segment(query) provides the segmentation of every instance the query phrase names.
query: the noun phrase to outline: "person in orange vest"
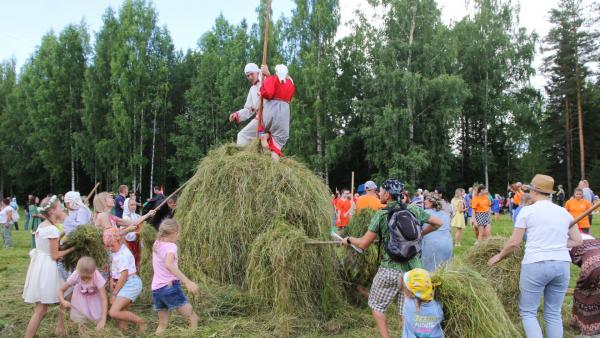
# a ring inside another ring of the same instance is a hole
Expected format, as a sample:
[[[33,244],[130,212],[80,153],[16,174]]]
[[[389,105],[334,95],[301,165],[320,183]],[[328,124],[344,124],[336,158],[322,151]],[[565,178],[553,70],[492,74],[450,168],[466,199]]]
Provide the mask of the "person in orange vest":
[[[343,189],[341,198],[336,201],[336,226],[338,234],[343,234],[347,225],[348,225],[350,219],[350,215],[352,207],[352,204],[350,192],[348,189]]]
[[[579,217],[583,212],[592,207],[592,204],[587,200],[583,198],[583,189],[577,187],[574,191],[573,197],[567,201],[565,205],[565,209],[575,218]],[[585,217],[577,223],[580,232],[584,233],[589,234],[590,228],[589,217]]]
[[[378,194],[377,185],[372,181],[368,181],[364,184],[365,190],[365,194],[357,198],[356,203],[356,213],[360,212],[360,210],[368,208],[374,210],[379,210],[385,207],[385,205],[381,203]]]
[[[522,185],[522,183],[520,182],[516,182],[514,186],[513,209],[519,208],[518,207],[521,203],[521,198],[523,194]]]

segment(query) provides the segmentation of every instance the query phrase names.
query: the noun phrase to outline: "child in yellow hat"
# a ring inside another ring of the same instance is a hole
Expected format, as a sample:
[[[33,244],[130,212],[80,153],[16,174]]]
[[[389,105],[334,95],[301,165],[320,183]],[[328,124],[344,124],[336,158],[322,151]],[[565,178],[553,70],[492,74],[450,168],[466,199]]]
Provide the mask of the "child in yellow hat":
[[[434,298],[433,287],[429,273],[425,270],[420,268],[416,268],[408,272],[403,275],[403,291],[405,300],[402,311],[403,319],[403,338],[421,338],[425,337],[432,338],[440,338],[444,337],[441,325],[444,318],[442,307]]]

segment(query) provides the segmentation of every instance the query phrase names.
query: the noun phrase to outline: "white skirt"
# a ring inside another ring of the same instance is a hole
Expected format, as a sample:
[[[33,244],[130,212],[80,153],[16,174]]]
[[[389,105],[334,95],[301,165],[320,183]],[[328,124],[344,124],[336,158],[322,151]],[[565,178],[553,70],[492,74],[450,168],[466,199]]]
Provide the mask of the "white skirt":
[[[59,288],[63,285],[64,281],[59,275],[56,261],[52,259],[50,255],[38,249],[32,249],[29,254],[31,258],[26,277],[23,293],[23,298],[26,303],[35,303],[39,302],[43,304],[53,304],[59,302],[58,293]]]

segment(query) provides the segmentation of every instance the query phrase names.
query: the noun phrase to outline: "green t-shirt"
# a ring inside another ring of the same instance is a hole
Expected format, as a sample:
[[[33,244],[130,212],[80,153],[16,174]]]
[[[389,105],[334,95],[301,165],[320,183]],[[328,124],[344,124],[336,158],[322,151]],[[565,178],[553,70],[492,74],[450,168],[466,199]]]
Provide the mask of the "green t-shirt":
[[[383,247],[382,249],[382,259],[380,267],[397,270],[403,272],[407,272],[415,268],[422,268],[421,258],[418,255],[406,262],[397,262],[392,260]],[[389,231],[387,221],[388,210],[383,209],[378,211],[371,220],[368,230],[374,232],[379,236],[380,232],[382,238],[379,239],[385,241],[389,240]],[[413,205],[406,205],[407,209],[415,215],[416,219],[423,223],[427,222],[430,216],[430,215],[421,208]],[[394,208],[398,203],[396,202],[392,202],[387,205],[388,208]]]

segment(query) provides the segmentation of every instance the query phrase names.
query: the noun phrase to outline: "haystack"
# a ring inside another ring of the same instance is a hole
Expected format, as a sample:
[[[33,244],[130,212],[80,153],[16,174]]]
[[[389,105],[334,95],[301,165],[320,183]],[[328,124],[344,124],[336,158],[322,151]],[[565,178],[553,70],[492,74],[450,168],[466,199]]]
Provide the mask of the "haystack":
[[[234,295],[233,300],[245,303],[243,313],[248,307],[271,309],[278,315],[316,315],[325,317],[333,312],[341,298],[341,284],[337,279],[334,248],[327,246],[308,246],[303,243],[309,239],[327,239],[332,208],[329,198],[329,190],[322,180],[301,164],[290,158],[285,158],[276,164],[269,156],[259,153],[255,144],[242,149],[233,145],[225,145],[209,153],[200,161],[197,171],[179,197],[176,218],[182,226],[180,240],[180,268],[194,280],[203,280],[227,290],[226,295],[231,295],[231,287],[242,293],[244,301]]]
[[[341,266],[340,271],[347,295],[351,303],[365,305],[365,291],[370,286],[375,275],[379,267],[379,247],[377,243],[373,243],[363,254],[359,254],[348,248],[338,248],[338,255],[340,258]],[[354,237],[360,237],[364,235],[368,229],[370,222],[377,211],[369,209],[363,209],[352,217],[346,229],[346,235]]]
[[[488,260],[501,251],[507,239],[499,236],[494,236],[470,248],[465,256],[464,261],[468,266],[479,273],[490,282],[502,303],[506,311],[513,320],[520,321],[518,304],[519,296],[519,283],[521,262],[523,258],[524,252],[523,246],[492,267],[487,266]]]
[[[432,279],[433,285],[438,285],[435,289],[435,299],[443,305],[445,319],[442,324],[445,336],[451,338],[478,338],[482,337],[495,338],[518,337],[522,336],[512,320],[505,311],[503,306],[488,280],[475,271],[465,267],[456,267],[454,263],[449,266],[438,269]]]
[[[96,262],[96,264],[100,269],[108,264],[108,255],[106,250],[103,245],[102,236],[102,230],[95,226],[90,224],[87,224],[79,227],[69,234],[63,246],[66,248],[75,247],[75,250],[71,253],[63,257],[62,261],[67,271],[73,271],[75,268],[79,259],[84,256],[91,256]]]

